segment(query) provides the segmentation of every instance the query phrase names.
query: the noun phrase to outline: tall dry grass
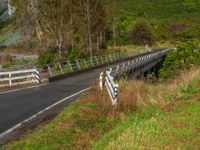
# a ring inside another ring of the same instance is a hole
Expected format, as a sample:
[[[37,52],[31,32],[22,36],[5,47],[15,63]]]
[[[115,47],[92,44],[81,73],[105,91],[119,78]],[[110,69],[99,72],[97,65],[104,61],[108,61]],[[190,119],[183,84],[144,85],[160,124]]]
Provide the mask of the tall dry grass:
[[[200,75],[200,71],[199,67],[192,67],[191,69],[187,69],[180,71],[179,76],[178,76],[174,79],[169,79],[163,82],[154,84],[151,84],[142,80],[130,80],[132,81],[125,80],[121,80],[118,82],[119,86],[118,104],[116,109],[115,110],[112,106],[111,101],[105,88],[102,92],[97,85],[98,84],[94,84],[91,90],[89,90],[87,94],[82,98],[82,102],[95,102],[101,107],[103,112],[107,113],[114,112],[122,112],[124,113],[136,110],[136,109],[142,105],[149,103],[159,105],[164,105],[162,106],[168,105],[168,102],[164,102],[164,99],[166,99],[166,97],[170,96],[174,93],[179,93],[174,91],[179,90],[187,86],[190,82],[192,80],[198,76]],[[175,95],[175,97],[179,98],[179,95]]]

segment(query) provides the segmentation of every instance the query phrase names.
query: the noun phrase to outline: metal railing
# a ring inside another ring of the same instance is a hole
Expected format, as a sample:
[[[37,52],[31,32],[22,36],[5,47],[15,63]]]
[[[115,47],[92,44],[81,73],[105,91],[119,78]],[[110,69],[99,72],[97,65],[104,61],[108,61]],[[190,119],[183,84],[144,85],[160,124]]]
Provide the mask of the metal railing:
[[[36,82],[36,83],[40,83],[41,79],[40,81],[40,74],[38,70],[36,69],[32,69],[28,70],[24,70],[16,71],[0,72],[0,81],[1,85],[5,86],[8,85],[11,87],[11,86],[19,84],[24,84]]]
[[[40,69],[39,70],[41,74],[41,76],[46,77],[53,77],[55,76],[64,74],[78,71],[90,68],[108,64],[126,59],[148,52],[150,52],[149,48],[145,50],[141,50],[137,51],[127,52],[115,53],[106,55],[89,57],[88,58],[80,59],[72,60],[74,61],[67,60],[63,62],[59,62],[50,64],[48,64],[41,66],[35,66]]]
[[[106,71],[105,81],[105,85],[107,90],[113,106],[116,106],[117,104],[118,89],[118,83],[117,85],[114,81],[114,77],[111,76],[112,69],[109,70],[111,71]]]
[[[153,67],[162,60],[163,56],[170,50],[168,49],[163,49],[158,51],[157,51],[147,54],[143,56],[140,56],[132,60],[122,63],[121,64],[114,67],[110,68],[110,70],[105,72],[105,78],[103,79],[102,80],[100,76],[100,86],[105,80],[105,85],[107,90],[113,106],[115,106],[117,105],[118,93],[118,84],[115,83],[115,79],[119,76],[121,76],[125,73],[127,73],[132,72],[135,78],[136,77],[144,73]]]

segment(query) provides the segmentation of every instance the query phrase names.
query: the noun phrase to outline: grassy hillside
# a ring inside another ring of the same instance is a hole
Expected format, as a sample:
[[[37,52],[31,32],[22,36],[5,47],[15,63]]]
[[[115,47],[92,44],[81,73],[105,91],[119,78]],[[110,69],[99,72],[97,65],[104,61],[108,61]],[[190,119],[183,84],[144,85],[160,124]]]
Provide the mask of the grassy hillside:
[[[175,90],[172,94],[165,96],[156,97],[152,100],[159,99],[159,103],[156,105],[147,105],[139,111],[128,116],[126,120],[122,123],[117,126],[109,133],[105,135],[93,145],[93,149],[112,150],[129,150],[136,149],[140,150],[145,149],[165,149],[163,150],[172,149],[199,149],[200,145],[199,142],[200,134],[199,130],[200,124],[199,118],[200,110],[200,103],[199,94],[200,90],[199,86],[200,84],[200,80],[199,76],[194,75],[197,76],[187,83],[187,85],[182,88],[175,89]]]
[[[200,26],[199,28],[200,21],[199,17],[200,11],[200,0],[195,1],[187,0],[130,0],[111,0],[114,2],[106,1],[105,0],[105,4],[111,18],[114,14],[117,17],[118,37],[119,42],[123,41],[123,40],[128,38],[126,36],[132,28],[136,20],[140,18],[144,18],[152,25],[152,29],[155,35],[155,40],[179,40],[184,37],[185,39],[196,38],[200,38]],[[124,31],[127,34],[123,35]],[[115,4],[115,7],[112,5]]]

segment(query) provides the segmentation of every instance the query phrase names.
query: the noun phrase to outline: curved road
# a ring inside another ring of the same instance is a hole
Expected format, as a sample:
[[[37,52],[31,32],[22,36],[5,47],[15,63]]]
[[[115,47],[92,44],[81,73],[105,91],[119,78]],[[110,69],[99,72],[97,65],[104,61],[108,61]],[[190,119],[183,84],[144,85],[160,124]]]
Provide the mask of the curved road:
[[[89,87],[97,78],[99,74],[102,69],[97,69],[91,71],[79,74],[72,77],[55,82],[50,83],[46,85],[41,86],[27,89],[22,89],[22,90],[5,93],[0,93],[0,141],[1,143],[2,134],[9,129],[15,126],[21,122],[27,119],[48,107],[67,97],[72,96],[70,97],[74,100],[77,96],[81,94],[82,93],[74,94],[81,91]],[[70,102],[70,99],[68,100],[69,99],[65,100]]]

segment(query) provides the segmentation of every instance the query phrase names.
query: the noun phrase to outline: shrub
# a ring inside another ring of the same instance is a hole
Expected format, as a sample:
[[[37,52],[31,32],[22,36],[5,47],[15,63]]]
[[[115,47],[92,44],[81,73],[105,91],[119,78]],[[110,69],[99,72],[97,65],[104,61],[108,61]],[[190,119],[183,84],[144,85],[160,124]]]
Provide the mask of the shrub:
[[[131,32],[131,37],[130,37],[132,41],[134,44],[143,45],[147,44],[152,45],[153,41],[153,34],[151,26],[147,21],[143,20],[140,20],[136,22]]]
[[[66,56],[66,58],[70,60],[74,60],[79,58],[79,59],[87,57],[88,54],[87,54],[81,50],[80,50],[76,48],[72,49],[71,47],[69,50],[68,48],[68,51],[65,56]]]
[[[0,21],[0,30],[3,29],[4,25],[4,22]]]
[[[40,65],[43,65],[52,63],[54,60],[54,56],[56,52],[56,50],[54,49],[49,49],[48,51],[44,51],[39,54],[39,61],[38,61]]]
[[[177,73],[178,69],[180,69],[186,67],[186,68],[191,66],[192,65],[199,65],[200,63],[199,56],[200,58],[200,49],[196,47],[198,46],[197,41],[190,41],[192,40],[185,42],[180,42],[177,47],[177,50],[170,50],[166,56],[163,66],[163,67],[160,71],[160,77],[163,78],[167,78],[171,76],[177,75],[178,71]]]
[[[12,62],[13,60],[9,53],[5,52],[6,53],[2,56],[1,61],[1,63],[4,68],[8,67]]]

